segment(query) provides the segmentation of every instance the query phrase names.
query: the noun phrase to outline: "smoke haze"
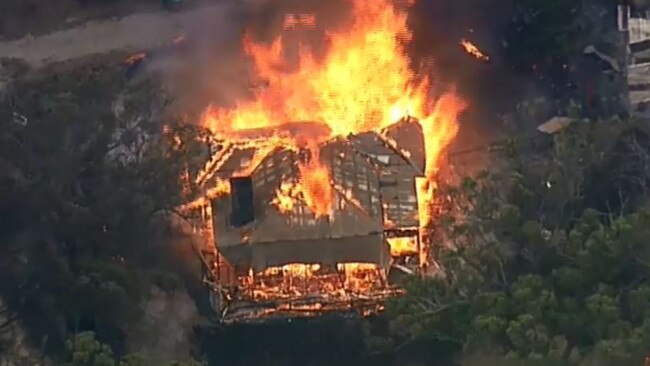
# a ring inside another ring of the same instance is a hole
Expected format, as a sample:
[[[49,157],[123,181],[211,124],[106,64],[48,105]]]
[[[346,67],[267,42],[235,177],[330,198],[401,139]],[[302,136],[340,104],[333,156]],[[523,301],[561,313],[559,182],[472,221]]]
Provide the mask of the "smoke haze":
[[[463,150],[497,138],[499,116],[510,108],[519,97],[527,92],[530,82],[515,75],[502,64],[503,45],[501,36],[510,15],[504,0],[418,0],[410,12],[409,22],[415,38],[407,47],[414,69],[429,68],[433,78],[433,92],[440,93],[454,86],[469,102],[469,108],[463,119],[463,128],[452,150]],[[284,17],[288,14],[315,14],[317,26],[285,32],[288,60],[297,60],[297,43],[308,44],[317,59],[328,48],[324,38],[326,32],[347,25],[351,8],[349,0],[251,0],[227,2],[204,14],[188,26],[188,45],[176,67],[172,68],[168,79],[175,96],[175,105],[190,119],[196,119],[209,103],[227,107],[251,97],[255,88],[265,81],[257,79],[249,61],[244,54],[241,41],[245,34],[257,42],[270,43],[283,29]],[[459,44],[462,39],[469,39],[490,56],[490,62],[483,62],[468,55]]]

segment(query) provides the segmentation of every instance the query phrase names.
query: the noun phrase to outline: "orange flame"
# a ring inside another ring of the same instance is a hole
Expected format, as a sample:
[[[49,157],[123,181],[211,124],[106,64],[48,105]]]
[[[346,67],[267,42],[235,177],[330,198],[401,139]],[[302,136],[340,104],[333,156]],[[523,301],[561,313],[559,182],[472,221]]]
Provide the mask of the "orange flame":
[[[212,187],[207,190],[203,196],[191,202],[185,204],[180,207],[180,211],[192,210],[204,206],[209,206],[210,201],[216,198],[224,196],[230,193],[230,185],[229,181],[222,179],[217,179],[215,183]]]
[[[485,61],[489,61],[490,57],[482,52],[478,47],[468,40],[464,39],[460,42],[461,45],[467,53],[480,60]]]
[[[313,154],[310,160],[306,163],[299,164],[300,183],[296,184],[287,182],[283,182],[280,187],[276,192],[276,196],[271,203],[278,208],[281,213],[288,213],[293,210],[298,200],[303,201],[314,215],[317,218],[331,215],[334,192],[330,183],[331,179],[329,170],[320,162],[317,154]]]
[[[418,82],[411,70],[401,42],[409,40],[411,36],[406,24],[406,14],[397,12],[389,0],[354,0],[354,20],[348,31],[330,31],[330,48],[324,60],[317,62],[310,53],[302,51],[298,69],[292,72],[284,59],[285,41],[281,35],[270,45],[259,44],[246,37],[244,41],[245,50],[252,58],[259,76],[269,81],[269,87],[260,91],[253,101],[239,103],[234,109],[211,109],[205,125],[216,132],[226,132],[254,128],[278,126],[290,121],[315,121],[327,124],[334,135],[344,135],[372,130],[389,125],[407,114],[424,116],[424,111],[428,81]]]
[[[305,202],[312,212],[317,218],[331,215],[334,194],[332,189],[330,172],[325,165],[321,164],[317,148],[312,150],[312,155],[310,159],[307,163],[299,165],[300,178]]]
[[[390,247],[391,255],[394,256],[399,256],[416,254],[418,253],[417,240],[415,237],[395,237],[393,238],[387,238],[387,241]]]
[[[421,205],[420,212],[420,225],[424,227],[429,225],[433,218],[433,201],[435,197],[435,180],[441,164],[441,157],[442,153],[455,138],[459,130],[459,126],[457,122],[459,114],[467,107],[466,103],[454,94],[449,93],[443,96],[436,104],[433,114],[426,118],[419,120],[423,130],[425,145],[426,160],[425,171],[425,179],[422,184],[418,184],[418,194]]]
[[[261,273],[264,275],[273,275],[286,274],[297,277],[310,277],[321,268],[320,264],[310,264],[295,263],[282,266],[274,267],[270,267]]]
[[[452,91],[435,101],[430,96],[431,83],[428,77],[416,74],[411,68],[404,46],[412,37],[405,12],[396,8],[391,0],[352,0],[352,21],[345,29],[327,30],[328,49],[324,57],[317,60],[304,45],[299,44],[299,63],[293,66],[286,60],[285,53],[292,45],[281,34],[270,44],[257,43],[247,35],[243,39],[244,50],[251,58],[258,76],[265,80],[266,87],[255,91],[254,99],[238,102],[233,108],[210,107],[205,111],[202,123],[218,137],[229,140],[244,138],[241,132],[265,128],[267,141],[274,141],[279,148],[298,144],[294,139],[278,138],[277,131],[289,122],[310,121],[326,125],[332,137],[370,131],[378,131],[407,116],[418,118],[422,126],[425,140],[427,184],[421,185],[419,192],[428,205],[433,201],[435,179],[443,153],[458,132],[457,117],[467,105]],[[331,212],[333,196],[329,171],[313,153],[311,160],[299,166],[302,197],[315,215],[322,216]],[[311,17],[291,17],[284,25],[311,24]],[[431,220],[431,212],[428,208],[422,213],[421,226],[427,225]],[[278,200],[275,204],[281,209],[289,209],[289,205]],[[322,141],[313,139],[308,144],[312,147]]]
[[[292,212],[296,204],[296,201],[300,199],[301,194],[302,190],[301,186],[297,184],[287,182],[283,182],[280,187],[276,192],[276,196],[271,203],[277,208],[279,212],[284,213],[288,213]]]

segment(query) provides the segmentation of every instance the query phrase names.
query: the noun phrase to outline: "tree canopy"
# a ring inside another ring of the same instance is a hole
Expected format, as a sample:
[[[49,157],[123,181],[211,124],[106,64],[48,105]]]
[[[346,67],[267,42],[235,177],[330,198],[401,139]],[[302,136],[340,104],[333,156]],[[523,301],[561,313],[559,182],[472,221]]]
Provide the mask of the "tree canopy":
[[[435,231],[439,235],[437,259],[440,269],[437,277],[424,279],[415,278],[407,285],[408,295],[393,302],[388,310],[395,316],[392,325],[395,342],[428,342],[444,348],[452,358],[476,353],[526,361],[548,359],[558,362],[577,363],[596,357],[604,364],[642,364],[650,343],[649,283],[650,275],[650,212],[643,206],[637,193],[647,186],[648,144],[641,144],[645,128],[639,124],[616,121],[599,123],[575,123],[571,129],[554,137],[546,152],[536,156],[520,147],[531,144],[512,140],[503,146],[507,164],[505,168],[483,173],[473,179],[465,179],[459,187],[449,187],[439,192],[447,208]]]
[[[118,359],[114,354],[110,347],[97,341],[93,332],[83,332],[77,334],[65,343],[68,355],[68,362],[64,365],[69,366],[150,366],[151,364],[143,357],[137,354],[130,354]],[[197,362],[183,362],[173,361],[168,364],[162,366],[202,366]]]
[[[16,82],[0,104],[0,225],[0,263],[4,271],[0,281],[0,294],[9,312],[19,317],[37,345],[44,344],[47,350],[60,354],[68,335],[84,331],[93,331],[101,341],[110,344],[118,353],[124,351],[124,330],[140,318],[140,305],[159,276],[165,238],[159,235],[165,223],[159,219],[183,201],[180,177],[183,171],[194,164],[190,157],[197,157],[195,141],[199,131],[190,126],[181,126],[162,114],[166,100],[161,88],[151,81],[129,87],[115,69],[91,63],[73,72],[51,73],[41,79]]]

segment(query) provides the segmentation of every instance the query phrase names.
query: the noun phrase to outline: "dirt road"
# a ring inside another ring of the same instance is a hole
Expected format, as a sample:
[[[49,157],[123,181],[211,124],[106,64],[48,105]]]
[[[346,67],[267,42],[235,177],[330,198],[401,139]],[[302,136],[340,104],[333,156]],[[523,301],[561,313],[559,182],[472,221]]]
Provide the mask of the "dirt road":
[[[13,58],[22,60],[34,68],[38,68],[53,63],[65,61],[90,55],[118,51],[135,52],[167,44],[176,37],[190,32],[198,26],[206,24],[213,24],[226,15],[227,4],[216,4],[182,12],[172,13],[165,11],[146,13],[133,14],[117,20],[91,22],[79,27],[55,32],[37,37],[25,37],[16,40],[0,42],[0,58]]]

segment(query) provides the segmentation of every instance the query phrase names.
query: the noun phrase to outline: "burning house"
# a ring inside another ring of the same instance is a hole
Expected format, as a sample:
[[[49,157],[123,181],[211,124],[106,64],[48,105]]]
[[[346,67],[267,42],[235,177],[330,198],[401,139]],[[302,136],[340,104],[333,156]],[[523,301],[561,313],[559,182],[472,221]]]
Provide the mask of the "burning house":
[[[367,314],[380,309],[382,300],[400,291],[392,281],[391,271],[416,273],[421,265],[420,225],[416,179],[423,176],[424,146],[421,130],[417,121],[406,119],[381,132],[369,132],[329,139],[315,147],[301,148],[279,146],[259,153],[265,147],[236,143],[224,143],[215,154],[201,179],[204,187],[220,187],[221,191],[211,200],[202,202],[204,231],[214,244],[214,250],[203,251],[206,268],[206,279],[215,287],[214,303],[227,321],[276,316],[308,315],[330,311],[356,311]],[[312,202],[305,181],[304,165],[327,173],[314,185],[321,185],[317,202]],[[412,137],[400,144],[398,138],[406,136]]]
[[[252,97],[229,107],[210,106],[201,116],[201,125],[213,133],[209,160],[199,172],[190,172],[184,179],[199,196],[181,209],[195,214],[195,232],[202,238],[200,253],[204,265],[206,282],[212,291],[212,304],[226,323],[278,317],[311,316],[328,312],[371,314],[381,310],[384,299],[401,293],[398,283],[401,274],[420,274],[430,259],[425,231],[434,218],[433,205],[439,168],[446,149],[458,132],[457,118],[467,105],[452,90],[433,97],[430,77],[412,71],[404,47],[410,38],[406,12],[389,0],[353,0],[349,24],[338,29],[319,29],[317,15],[290,17],[290,26],[281,30],[292,34],[284,39],[283,32],[270,44],[256,42],[248,35],[243,36],[243,48],[264,86],[251,91]],[[300,37],[298,27],[309,27],[310,39],[321,30],[327,46],[325,54],[316,58]],[[298,48],[299,63],[291,57]]]

